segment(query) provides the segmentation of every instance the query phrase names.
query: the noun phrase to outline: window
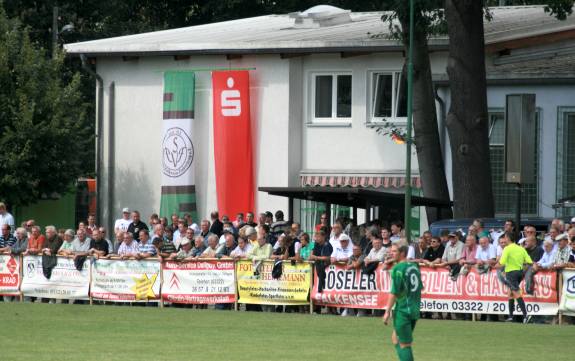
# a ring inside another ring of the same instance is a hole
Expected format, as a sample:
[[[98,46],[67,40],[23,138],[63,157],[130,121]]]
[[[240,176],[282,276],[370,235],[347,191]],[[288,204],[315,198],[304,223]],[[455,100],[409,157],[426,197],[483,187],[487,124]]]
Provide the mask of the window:
[[[560,107],[558,114],[557,143],[557,199],[575,196],[575,108],[568,108]],[[575,208],[564,208],[559,211],[561,216],[575,216]]]
[[[503,111],[489,113],[490,127],[489,132],[490,152],[490,156],[492,176],[492,182],[496,215],[500,217],[514,215],[516,210],[516,189],[515,185],[504,182],[505,160],[504,148],[505,138],[505,120]],[[523,215],[534,216],[538,215],[538,171],[539,161],[538,156],[539,152],[538,135],[539,113],[537,113],[536,120],[536,131],[533,136],[536,138],[534,150],[535,154],[535,183],[522,185],[522,193],[521,206]]]
[[[341,74],[314,74],[312,78],[312,114],[313,122],[349,122],[352,114],[352,74]]]
[[[374,72],[371,76],[371,87],[370,91],[371,97],[369,114],[370,114],[369,122],[374,123],[381,122],[390,119],[395,121],[399,120],[403,122],[407,116],[407,82],[406,75],[402,72]]]

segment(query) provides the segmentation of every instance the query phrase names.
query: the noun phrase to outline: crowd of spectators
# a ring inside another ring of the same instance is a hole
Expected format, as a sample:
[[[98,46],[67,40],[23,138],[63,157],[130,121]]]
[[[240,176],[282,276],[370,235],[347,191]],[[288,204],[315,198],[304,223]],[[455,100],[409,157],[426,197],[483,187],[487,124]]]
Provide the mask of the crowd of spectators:
[[[527,293],[533,294],[533,277],[539,270],[557,270],[567,267],[575,267],[575,217],[569,224],[560,219],[553,219],[546,234],[537,234],[535,226],[527,225],[520,231],[510,219],[501,230],[485,230],[482,220],[476,219],[467,230],[450,231],[444,230],[436,237],[428,230],[410,244],[406,243],[401,222],[391,222],[388,227],[375,222],[357,227],[343,219],[338,219],[330,225],[326,214],[322,214],[311,235],[302,231],[300,224],[285,221],[283,211],[260,213],[256,221],[254,213],[238,213],[234,220],[215,211],[210,214],[210,219],[203,219],[196,224],[189,213],[181,217],[175,213],[169,219],[153,214],[146,223],[142,221],[137,210],[123,209],[122,217],[115,221],[111,237],[105,228],[96,225],[95,217],[90,215],[86,222],[81,222],[76,229],[57,229],[53,226],[45,226],[44,231],[31,220],[23,222],[19,228],[14,228],[14,219],[6,210],[6,206],[0,202],[0,253],[21,255],[59,255],[72,257],[91,256],[98,258],[142,259],[151,258],[185,261],[204,258],[251,260],[256,264],[263,260],[313,261],[318,277],[318,291],[324,290],[325,268],[331,263],[342,263],[348,269],[356,269],[371,273],[380,263],[388,268],[393,265],[388,253],[392,244],[409,245],[408,260],[428,267],[448,269],[452,280],[466,276],[473,269],[482,274],[496,268],[500,281],[505,282],[500,260],[505,244],[505,237],[525,248],[532,261],[524,270]],[[351,314],[354,310],[342,310],[343,315]],[[337,312],[330,308],[329,313]]]

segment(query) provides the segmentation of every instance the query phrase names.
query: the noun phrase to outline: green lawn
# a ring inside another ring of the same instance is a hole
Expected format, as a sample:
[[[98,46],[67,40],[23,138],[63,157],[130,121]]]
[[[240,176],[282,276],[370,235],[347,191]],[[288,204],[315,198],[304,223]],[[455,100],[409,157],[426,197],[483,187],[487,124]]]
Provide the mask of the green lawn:
[[[395,360],[395,354],[390,344],[391,326],[385,327],[379,318],[361,318],[318,315],[285,314],[141,307],[0,303],[1,324],[0,331],[0,361],[51,360],[300,360]],[[415,333],[414,354],[416,360],[444,361],[477,360],[487,361],[522,360],[573,360],[572,345],[575,326],[530,325],[480,322],[423,320],[418,323]]]

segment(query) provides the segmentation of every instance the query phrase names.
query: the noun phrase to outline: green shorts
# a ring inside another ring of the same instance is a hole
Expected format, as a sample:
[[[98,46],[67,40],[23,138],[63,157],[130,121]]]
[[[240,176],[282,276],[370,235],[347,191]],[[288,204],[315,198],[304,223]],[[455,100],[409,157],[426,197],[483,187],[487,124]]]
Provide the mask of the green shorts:
[[[409,344],[413,342],[413,331],[415,327],[417,320],[415,320],[398,313],[395,313],[393,320],[393,326],[398,339],[400,343],[405,344]]]

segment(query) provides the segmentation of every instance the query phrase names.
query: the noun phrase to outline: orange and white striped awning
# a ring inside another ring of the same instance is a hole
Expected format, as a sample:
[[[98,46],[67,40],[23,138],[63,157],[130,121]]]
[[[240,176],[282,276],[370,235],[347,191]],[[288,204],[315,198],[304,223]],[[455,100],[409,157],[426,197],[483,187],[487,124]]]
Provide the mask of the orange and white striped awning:
[[[382,188],[405,188],[405,177],[397,176],[368,176],[346,175],[300,175],[301,186],[308,187],[320,186],[325,187],[341,187]],[[420,177],[412,177],[412,187],[417,188],[421,188],[421,182]]]

